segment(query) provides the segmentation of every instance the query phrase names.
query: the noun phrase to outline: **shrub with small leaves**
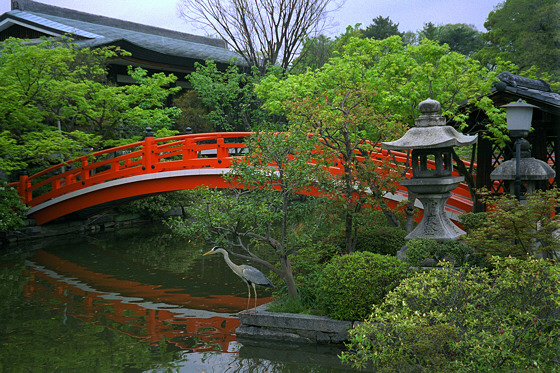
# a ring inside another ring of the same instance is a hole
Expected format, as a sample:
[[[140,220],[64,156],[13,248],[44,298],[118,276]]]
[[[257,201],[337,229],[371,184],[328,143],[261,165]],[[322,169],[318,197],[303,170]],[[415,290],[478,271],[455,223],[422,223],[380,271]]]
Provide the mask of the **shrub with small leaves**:
[[[469,215],[464,218],[469,226],[468,232],[463,241],[477,252],[484,255],[514,256],[520,258],[525,258],[540,253],[545,253],[550,257],[555,257],[560,250],[560,239],[555,235],[560,226],[560,221],[554,212],[560,201],[560,190],[554,189],[545,191],[536,191],[533,195],[527,196],[524,204],[519,203],[513,196],[505,194],[496,198],[487,194],[482,200],[487,204],[489,211],[482,215]],[[486,192],[481,192],[484,196]]]
[[[26,209],[20,197],[15,189],[8,186],[5,182],[0,182],[0,231],[14,229],[24,225],[23,217],[23,213]]]
[[[365,252],[356,252],[351,254],[335,257],[326,265],[319,277],[317,284],[317,301],[320,308],[330,317],[342,320],[362,320],[370,314],[372,305],[382,302],[385,296],[401,282],[408,274],[407,266],[395,257]]]
[[[388,295],[382,304],[373,307],[373,312],[366,322],[352,330],[347,352],[343,353],[342,360],[356,367],[363,367],[373,362],[374,369],[392,371],[457,371],[462,372],[485,371],[560,371],[560,267],[552,261],[494,257],[490,259],[493,269],[489,270],[478,267],[466,267],[454,270],[449,263],[441,268],[419,273],[402,281],[398,287]]]

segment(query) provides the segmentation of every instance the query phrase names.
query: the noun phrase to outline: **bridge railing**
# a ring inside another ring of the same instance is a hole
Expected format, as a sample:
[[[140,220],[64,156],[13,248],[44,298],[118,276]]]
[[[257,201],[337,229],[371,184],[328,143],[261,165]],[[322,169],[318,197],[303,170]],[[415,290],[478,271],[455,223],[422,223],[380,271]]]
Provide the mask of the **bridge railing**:
[[[26,204],[32,207],[53,198],[90,186],[114,180],[139,175],[167,171],[210,167],[215,168],[225,168],[229,167],[234,156],[243,154],[240,150],[245,148],[243,139],[251,135],[247,132],[232,132],[226,133],[194,134],[160,138],[147,137],[142,141],[99,151],[70,160],[50,167],[31,176],[22,175],[18,183],[12,183],[17,189]]]
[[[213,133],[182,135],[156,139],[148,136],[142,141],[99,151],[52,166],[31,176],[21,175],[19,182],[12,183],[28,206],[33,207],[49,200],[80,189],[114,180],[146,174],[191,169],[216,168],[229,168],[234,157],[243,155],[246,150],[244,140],[252,134],[248,132],[230,132],[226,133]],[[410,160],[406,153],[384,150],[376,146],[370,155],[376,163],[380,164],[389,160],[403,171],[410,178]],[[472,204],[468,187],[461,183],[451,198],[452,205],[463,211],[470,211]],[[329,171],[333,174],[342,173],[340,162],[334,162]],[[428,167],[435,168],[435,162],[430,162]],[[398,186],[402,193],[406,192],[405,188]],[[459,175],[454,170],[454,176]]]

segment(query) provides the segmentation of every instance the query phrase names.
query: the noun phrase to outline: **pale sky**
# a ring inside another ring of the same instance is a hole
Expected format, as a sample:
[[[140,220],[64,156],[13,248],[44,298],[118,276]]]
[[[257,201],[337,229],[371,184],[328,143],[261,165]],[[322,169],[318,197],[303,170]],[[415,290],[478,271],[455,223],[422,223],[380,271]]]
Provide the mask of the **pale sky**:
[[[347,0],[342,8],[330,14],[333,19],[334,27],[325,34],[332,36],[341,34],[347,26],[361,23],[364,27],[371,24],[373,19],[379,16],[388,17],[395,23],[399,23],[399,32],[411,31],[415,32],[423,28],[424,23],[431,22],[437,25],[452,23],[464,23],[473,25],[480,31],[486,31],[483,25],[489,12],[494,10],[495,6],[504,1],[498,0]],[[134,22],[190,33],[205,35],[205,31],[194,28],[177,17],[176,6],[177,0],[39,0],[43,3]],[[0,0],[0,14],[10,10],[11,0]]]

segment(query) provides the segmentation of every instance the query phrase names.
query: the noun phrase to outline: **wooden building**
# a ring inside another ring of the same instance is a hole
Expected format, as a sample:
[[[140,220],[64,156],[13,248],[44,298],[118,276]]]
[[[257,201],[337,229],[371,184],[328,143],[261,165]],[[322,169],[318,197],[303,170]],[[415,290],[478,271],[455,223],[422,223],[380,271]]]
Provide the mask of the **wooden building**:
[[[68,33],[78,45],[85,47],[117,46],[131,53],[132,55],[111,60],[109,67],[109,77],[112,81],[122,84],[131,83],[132,79],[127,74],[127,66],[139,66],[153,73],[157,72],[172,73],[178,77],[177,85],[187,87],[185,76],[194,70],[196,62],[202,63],[206,60],[214,60],[220,68],[224,68],[238,55],[227,49],[226,44],[223,40],[184,33],[91,14],[35,2],[31,0],[13,0],[12,10],[0,16],[0,41],[13,37],[29,39],[37,39],[41,37],[60,37]],[[237,63],[242,64],[241,59]]]

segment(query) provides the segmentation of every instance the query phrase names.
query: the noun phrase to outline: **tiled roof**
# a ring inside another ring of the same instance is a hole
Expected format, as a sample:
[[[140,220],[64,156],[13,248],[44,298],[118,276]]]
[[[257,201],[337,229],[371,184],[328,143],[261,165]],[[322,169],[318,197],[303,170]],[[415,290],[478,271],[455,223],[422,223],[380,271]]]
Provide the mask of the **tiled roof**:
[[[11,14],[16,14],[17,18],[23,19],[35,24],[39,24],[44,26],[50,29],[58,30],[64,33],[68,33],[76,35],[81,37],[88,38],[97,38],[102,37],[99,35],[71,27],[65,24],[64,24],[49,20],[41,16],[36,15],[28,12],[24,12],[16,10],[9,13]]]
[[[227,63],[233,58],[238,57],[237,54],[225,48],[225,43],[220,40],[172,31],[115,19],[64,9],[65,12],[58,11],[56,15],[33,11],[27,11],[13,10],[4,14],[3,18],[7,18],[30,27],[47,29],[51,33],[70,33],[75,35],[77,44],[90,47],[109,45],[117,41],[124,41],[150,51],[165,55],[202,61],[210,59],[220,63]],[[58,9],[63,8],[52,7]]]
[[[494,94],[498,92],[505,92],[526,99],[530,99],[535,104],[548,107],[548,111],[559,113],[560,107],[560,94],[553,92],[548,83],[541,80],[530,79],[515,75],[508,72],[504,72],[497,77],[501,80],[494,84],[491,94]]]

